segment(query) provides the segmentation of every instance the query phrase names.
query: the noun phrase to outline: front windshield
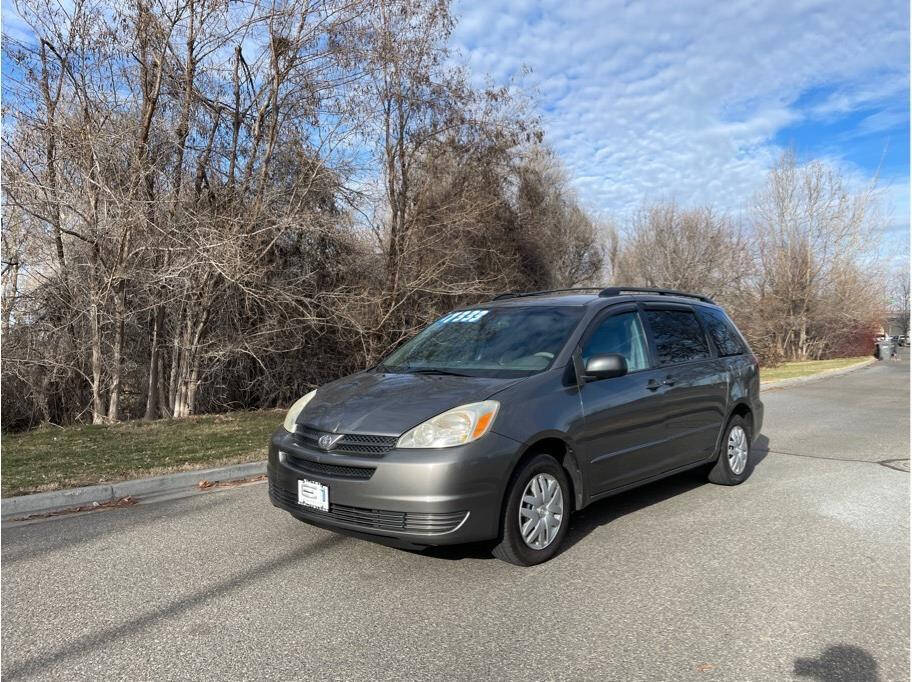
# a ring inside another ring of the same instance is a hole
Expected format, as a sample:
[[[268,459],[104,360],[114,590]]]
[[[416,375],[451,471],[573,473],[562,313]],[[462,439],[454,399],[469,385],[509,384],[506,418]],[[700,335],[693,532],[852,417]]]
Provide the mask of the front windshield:
[[[413,339],[387,357],[378,368],[386,371],[403,372],[429,372],[436,371],[477,376],[525,376],[548,368],[582,315],[582,307],[547,307],[532,306],[465,310],[447,314],[426,328]]]

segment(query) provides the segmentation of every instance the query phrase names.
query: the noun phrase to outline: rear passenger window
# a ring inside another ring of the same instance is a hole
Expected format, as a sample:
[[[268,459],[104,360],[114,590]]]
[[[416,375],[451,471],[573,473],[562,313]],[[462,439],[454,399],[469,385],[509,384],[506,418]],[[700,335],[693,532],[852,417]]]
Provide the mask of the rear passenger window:
[[[746,350],[739,335],[730,321],[722,311],[716,310],[699,308],[699,315],[707,329],[721,356],[729,356],[743,354]]]
[[[655,342],[658,362],[661,366],[709,358],[710,351],[702,328],[693,311],[677,310],[646,310],[645,314]]]

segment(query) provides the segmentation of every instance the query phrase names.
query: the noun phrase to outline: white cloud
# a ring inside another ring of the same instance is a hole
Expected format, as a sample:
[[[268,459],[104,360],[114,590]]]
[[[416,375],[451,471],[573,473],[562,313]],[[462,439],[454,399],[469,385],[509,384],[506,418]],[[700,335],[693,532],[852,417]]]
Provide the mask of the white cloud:
[[[908,4],[889,1],[853,2],[732,0],[724,2],[565,0],[456,0],[455,11],[461,19],[453,36],[475,78],[489,74],[498,83],[519,77],[523,64],[532,69],[520,82],[527,92],[535,92],[550,143],[559,151],[583,200],[595,210],[623,218],[647,201],[673,197],[683,203],[710,203],[737,213],[748,200],[781,150],[772,142],[778,130],[809,117],[833,117],[888,100],[902,102],[908,95]],[[908,175],[886,194],[908,225]],[[900,105],[900,110],[872,116],[861,124],[872,130],[893,124],[908,105]],[[795,104],[801,94],[818,87],[826,88],[826,97],[800,108]]]
[[[907,72],[898,71],[881,74],[878,78],[852,83],[851,87],[845,87],[837,88],[822,101],[811,108],[811,113],[817,117],[826,118],[850,112],[864,106],[885,100],[903,101],[909,85]]]

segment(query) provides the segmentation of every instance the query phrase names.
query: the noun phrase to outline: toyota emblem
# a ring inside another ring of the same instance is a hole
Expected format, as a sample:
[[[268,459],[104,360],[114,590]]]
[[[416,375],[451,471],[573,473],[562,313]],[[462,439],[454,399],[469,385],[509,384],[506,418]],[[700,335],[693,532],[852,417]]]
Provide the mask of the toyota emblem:
[[[324,434],[319,437],[318,444],[321,449],[328,451],[332,449],[335,445],[343,436],[342,434]]]

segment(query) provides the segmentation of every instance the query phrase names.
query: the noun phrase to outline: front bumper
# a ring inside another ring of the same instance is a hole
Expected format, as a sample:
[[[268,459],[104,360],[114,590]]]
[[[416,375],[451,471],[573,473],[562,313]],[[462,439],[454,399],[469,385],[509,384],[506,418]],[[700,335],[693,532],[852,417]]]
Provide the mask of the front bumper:
[[[281,427],[271,438],[268,465],[269,492],[272,503],[300,519],[321,526],[391,539],[414,545],[443,545],[491,539],[498,535],[502,500],[509,475],[519,455],[520,443],[491,432],[477,441],[463,446],[439,449],[392,449],[379,458],[324,452],[303,444]],[[297,481],[302,478],[321,483],[329,488],[329,511],[324,511],[297,504]]]

